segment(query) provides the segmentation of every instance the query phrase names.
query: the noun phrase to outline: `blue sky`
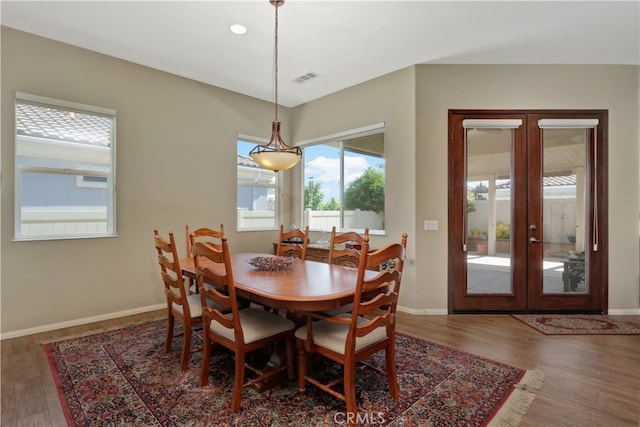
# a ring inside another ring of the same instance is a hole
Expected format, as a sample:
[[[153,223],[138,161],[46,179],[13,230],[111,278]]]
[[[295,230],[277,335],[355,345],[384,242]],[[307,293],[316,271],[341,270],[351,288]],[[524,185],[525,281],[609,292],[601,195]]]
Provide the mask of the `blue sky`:
[[[305,147],[304,150],[305,173],[304,182],[306,187],[310,180],[321,183],[321,190],[323,193],[325,202],[333,198],[339,201],[339,186],[340,175],[339,170],[340,162],[338,149],[322,144]],[[377,169],[380,164],[384,164],[384,159],[358,154],[345,154],[345,160],[344,173],[346,185],[358,178],[369,166]],[[247,143],[238,141],[238,154],[248,156],[249,151],[257,144],[251,143]]]

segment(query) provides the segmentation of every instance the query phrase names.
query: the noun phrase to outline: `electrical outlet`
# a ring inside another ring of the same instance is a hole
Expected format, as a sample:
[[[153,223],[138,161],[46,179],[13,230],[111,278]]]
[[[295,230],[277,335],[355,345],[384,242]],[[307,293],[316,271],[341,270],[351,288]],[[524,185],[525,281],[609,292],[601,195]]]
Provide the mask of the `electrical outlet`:
[[[424,223],[424,230],[428,231],[432,231],[439,230],[439,221],[437,220],[425,220]]]

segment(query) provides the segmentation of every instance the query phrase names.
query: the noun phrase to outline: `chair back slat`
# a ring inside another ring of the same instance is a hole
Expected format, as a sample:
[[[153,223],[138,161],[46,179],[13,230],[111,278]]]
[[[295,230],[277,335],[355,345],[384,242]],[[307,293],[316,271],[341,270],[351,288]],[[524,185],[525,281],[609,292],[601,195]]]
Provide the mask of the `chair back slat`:
[[[332,229],[331,238],[329,246],[329,256],[328,254],[329,263],[339,265],[354,267],[358,268],[360,259],[362,245],[364,237],[368,235],[369,231],[368,227],[365,231],[364,236],[357,233],[353,231],[349,231],[341,233],[336,233],[336,229],[335,225]],[[353,247],[355,246],[359,246],[361,248]]]
[[[397,302],[398,298],[398,294],[393,290],[384,293],[380,293],[370,300],[360,302],[360,314],[365,316],[377,310],[380,306],[384,306],[392,304]]]
[[[365,323],[360,324],[356,329],[355,332],[356,337],[362,337],[368,335],[376,329],[380,327],[385,327],[390,324],[391,321],[393,321],[393,315],[386,311],[383,315],[376,316],[372,318]]]
[[[284,225],[280,224],[278,243],[276,253],[277,255],[282,256],[295,257],[305,260],[309,237],[309,226],[306,226],[304,231],[299,229],[293,229],[287,232],[284,231]]]
[[[196,240],[205,241],[215,246],[217,245],[218,249],[220,249],[220,245],[219,240],[224,234],[224,228],[222,224],[220,226],[220,230],[214,230],[210,228],[202,227],[204,228],[199,228],[191,232],[188,223],[185,227],[186,249],[186,253],[188,258],[192,258],[192,246],[191,235],[193,234],[196,238]]]

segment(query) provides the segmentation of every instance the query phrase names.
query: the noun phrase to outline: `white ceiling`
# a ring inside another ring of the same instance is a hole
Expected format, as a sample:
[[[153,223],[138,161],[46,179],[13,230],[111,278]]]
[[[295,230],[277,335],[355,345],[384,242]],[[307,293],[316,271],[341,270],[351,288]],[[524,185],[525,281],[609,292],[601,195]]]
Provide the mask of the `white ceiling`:
[[[288,0],[279,10],[279,104],[292,107],[414,64],[623,64],[640,65],[640,1],[495,1],[327,1]],[[267,0],[205,1],[1,1],[1,24],[269,101],[274,99],[274,8]],[[228,29],[234,22],[248,26],[248,33],[242,37],[232,34]],[[321,77],[297,84],[294,79],[309,72],[316,72]]]

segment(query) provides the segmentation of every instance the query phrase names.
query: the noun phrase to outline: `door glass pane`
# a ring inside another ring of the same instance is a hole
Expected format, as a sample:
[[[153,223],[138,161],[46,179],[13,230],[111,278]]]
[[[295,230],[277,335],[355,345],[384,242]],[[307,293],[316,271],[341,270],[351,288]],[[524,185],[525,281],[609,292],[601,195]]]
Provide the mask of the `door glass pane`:
[[[466,175],[467,200],[466,217],[467,252],[467,294],[512,294],[511,253],[511,236],[510,229],[512,214],[511,203],[512,195],[511,190],[512,168],[511,164],[512,130],[496,128],[475,128],[466,130],[467,134],[466,162],[467,166]]]
[[[544,294],[571,293],[587,293],[585,253],[585,205],[586,201],[585,182],[585,169],[587,129],[543,129],[543,237],[544,245],[543,268],[543,290]]]

